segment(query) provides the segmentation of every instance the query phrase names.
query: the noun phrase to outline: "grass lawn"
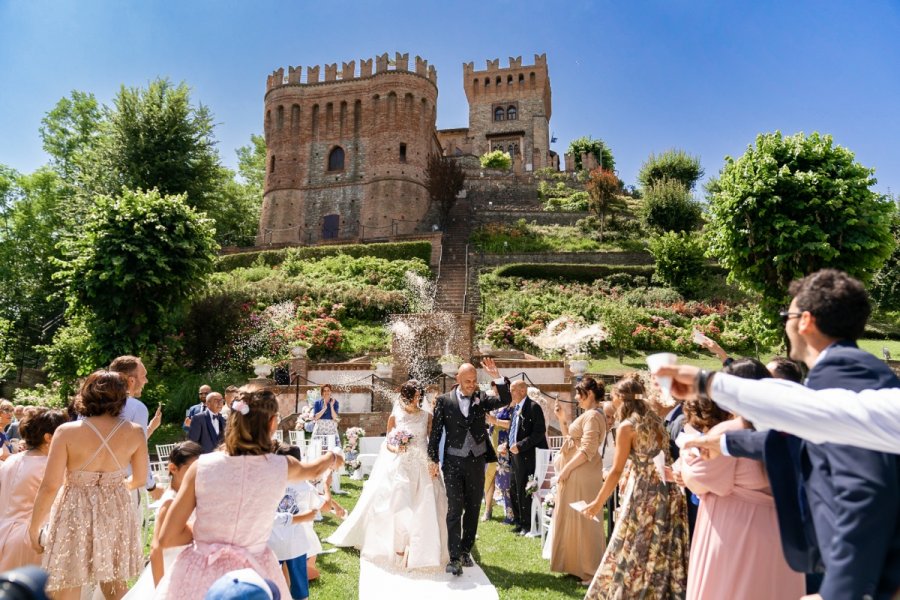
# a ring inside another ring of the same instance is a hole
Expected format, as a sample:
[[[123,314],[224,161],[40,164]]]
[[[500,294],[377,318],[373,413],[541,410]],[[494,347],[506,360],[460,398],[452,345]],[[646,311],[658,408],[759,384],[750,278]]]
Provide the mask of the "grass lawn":
[[[513,537],[507,526],[496,519],[485,523],[479,523],[478,536],[473,555],[499,593],[501,600],[551,600],[583,597],[586,589],[580,586],[575,578],[549,572],[549,562],[540,558],[540,538]],[[320,555],[316,562],[323,576],[311,583],[310,598],[318,600],[345,600],[358,597],[359,565],[359,554],[356,550],[338,549],[336,553]],[[353,508],[361,492],[362,482],[343,477],[341,484],[348,495],[335,497],[339,503],[349,511]],[[339,522],[330,515],[314,526],[324,546],[327,551],[331,546],[323,541],[338,527]],[[499,517],[502,510],[496,506],[493,513]],[[385,598],[391,594],[385,590]]]

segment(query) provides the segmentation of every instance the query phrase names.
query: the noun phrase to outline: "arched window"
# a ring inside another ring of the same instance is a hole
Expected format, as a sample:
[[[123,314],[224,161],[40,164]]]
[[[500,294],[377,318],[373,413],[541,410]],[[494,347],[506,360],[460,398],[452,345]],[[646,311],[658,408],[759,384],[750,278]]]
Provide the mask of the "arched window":
[[[498,75],[496,78],[496,86],[499,88],[502,82],[502,77]]]
[[[329,153],[328,162],[328,171],[340,171],[344,170],[344,157],[345,159],[344,151],[341,147],[337,146]]]
[[[503,121],[505,117],[505,112],[503,108],[501,107],[497,107],[494,112],[494,120],[497,121]]]
[[[517,120],[517,111],[515,106],[510,106],[507,110],[507,120]]]
[[[276,158],[274,154],[273,154],[270,159],[270,173],[274,173],[275,172]]]
[[[284,120],[284,106],[279,105],[277,109],[276,127],[279,131],[283,128]]]

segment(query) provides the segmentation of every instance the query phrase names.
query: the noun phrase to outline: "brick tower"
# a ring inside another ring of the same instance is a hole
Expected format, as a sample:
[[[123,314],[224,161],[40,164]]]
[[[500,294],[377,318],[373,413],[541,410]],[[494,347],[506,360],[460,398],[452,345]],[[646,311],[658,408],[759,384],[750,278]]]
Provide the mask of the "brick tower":
[[[257,244],[288,242],[312,243],[324,240],[352,238],[374,240],[427,228],[428,196],[424,183],[427,155],[442,152],[436,134],[437,75],[435,69],[417,55],[414,70],[409,70],[409,55],[397,53],[393,62],[384,54],[373,59],[361,60],[358,74],[355,62],[324,65],[324,80],[320,80],[320,66],[306,67],[306,81],[302,80],[303,67],[289,67],[287,77],[281,68],[267,78],[264,131],[267,147],[267,171]]]

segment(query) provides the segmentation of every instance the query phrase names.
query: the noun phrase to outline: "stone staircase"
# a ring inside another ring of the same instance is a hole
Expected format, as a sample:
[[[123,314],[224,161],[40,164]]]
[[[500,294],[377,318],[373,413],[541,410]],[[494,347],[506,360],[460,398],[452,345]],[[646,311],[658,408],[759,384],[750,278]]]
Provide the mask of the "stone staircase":
[[[442,237],[442,252],[440,272],[436,287],[436,298],[435,307],[437,311],[454,313],[473,312],[473,303],[468,301],[469,307],[464,306],[466,299],[467,280],[466,273],[466,248],[471,230],[472,219],[470,201],[466,199],[458,199],[450,213],[449,218]],[[473,269],[471,263],[468,268]]]

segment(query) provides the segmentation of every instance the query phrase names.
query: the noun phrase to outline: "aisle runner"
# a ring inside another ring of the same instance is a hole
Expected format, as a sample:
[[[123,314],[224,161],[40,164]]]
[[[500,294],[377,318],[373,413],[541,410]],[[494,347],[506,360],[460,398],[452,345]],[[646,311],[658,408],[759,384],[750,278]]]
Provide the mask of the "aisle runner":
[[[464,597],[468,600],[498,600],[499,596],[496,589],[490,582],[480,567],[465,568],[462,576],[457,577],[443,572],[431,573],[412,573],[396,570],[391,570],[361,558],[360,567],[359,594],[360,600],[381,600],[388,595],[397,598],[426,598],[430,600],[456,599]]]

